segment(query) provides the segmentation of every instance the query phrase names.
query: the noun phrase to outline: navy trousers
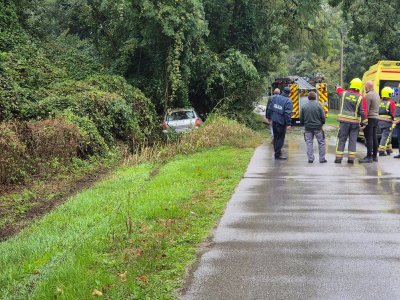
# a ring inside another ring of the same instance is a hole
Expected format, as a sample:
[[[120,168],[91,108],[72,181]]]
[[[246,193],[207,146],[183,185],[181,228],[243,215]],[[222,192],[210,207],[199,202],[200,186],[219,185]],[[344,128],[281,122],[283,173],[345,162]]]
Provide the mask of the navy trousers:
[[[282,154],[281,150],[284,144],[285,137],[286,133],[286,126],[284,125],[282,125],[276,122],[273,122],[272,124],[274,139],[274,146],[275,158],[278,157],[280,157]]]

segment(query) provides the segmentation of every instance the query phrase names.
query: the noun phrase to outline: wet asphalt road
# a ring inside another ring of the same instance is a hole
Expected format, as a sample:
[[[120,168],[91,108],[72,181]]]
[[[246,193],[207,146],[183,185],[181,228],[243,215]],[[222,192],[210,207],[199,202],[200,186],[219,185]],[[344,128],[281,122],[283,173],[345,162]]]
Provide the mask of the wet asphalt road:
[[[214,232],[212,245],[201,257],[198,265],[188,280],[182,299],[394,299],[400,299],[400,160],[384,156],[378,163],[363,165],[333,164],[335,138],[330,139],[328,164],[308,164],[305,154],[305,144],[299,138],[291,137],[286,152],[289,156],[289,161],[275,161],[272,157],[272,148],[270,144],[265,144],[257,149],[245,175],[228,205],[224,216]],[[365,148],[359,143],[359,158],[365,153]]]

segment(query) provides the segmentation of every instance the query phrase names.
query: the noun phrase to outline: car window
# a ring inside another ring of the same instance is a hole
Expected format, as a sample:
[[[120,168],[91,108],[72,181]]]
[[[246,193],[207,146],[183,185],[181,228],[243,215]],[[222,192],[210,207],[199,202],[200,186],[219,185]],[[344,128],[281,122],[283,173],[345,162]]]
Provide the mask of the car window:
[[[191,119],[195,118],[194,112],[192,111],[175,111],[177,112],[172,112],[168,114],[167,115],[166,120],[169,121],[176,121],[180,120]]]

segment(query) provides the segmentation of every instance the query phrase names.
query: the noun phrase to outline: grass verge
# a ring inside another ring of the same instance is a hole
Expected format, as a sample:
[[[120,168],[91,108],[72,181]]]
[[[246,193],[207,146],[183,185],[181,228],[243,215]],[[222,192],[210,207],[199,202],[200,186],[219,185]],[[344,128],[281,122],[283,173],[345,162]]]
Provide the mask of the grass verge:
[[[88,299],[97,295],[107,299],[173,299],[175,290],[181,285],[187,266],[195,259],[196,247],[209,233],[216,221],[221,216],[224,207],[241,177],[253,152],[252,148],[222,147],[187,156],[179,156],[164,165],[148,164],[120,169],[109,179],[77,195],[29,228],[13,238],[0,244],[0,299]]]
[[[68,197],[83,189],[92,185],[103,177],[118,165],[121,157],[116,153],[114,153],[105,158],[94,157],[90,160],[83,160],[77,159],[66,168],[59,168],[50,175],[44,175],[43,178],[37,177],[33,177],[25,184],[21,186],[0,186],[0,241],[18,232],[22,229],[30,225],[34,219],[39,217],[56,207]]]
[[[338,123],[336,119],[337,118],[337,114],[332,112],[329,112],[328,116],[326,120],[326,125],[329,125],[334,127],[338,127]]]

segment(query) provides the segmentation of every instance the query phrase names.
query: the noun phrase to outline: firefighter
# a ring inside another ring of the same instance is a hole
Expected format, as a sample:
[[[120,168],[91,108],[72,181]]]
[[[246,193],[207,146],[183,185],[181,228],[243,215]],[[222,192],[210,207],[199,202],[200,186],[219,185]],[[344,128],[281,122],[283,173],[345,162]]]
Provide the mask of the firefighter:
[[[400,158],[400,97],[397,101],[395,108],[394,120],[394,124],[396,124],[396,128],[398,143],[399,150],[399,154],[394,156],[394,158]]]
[[[367,117],[368,115],[365,98],[359,94],[362,88],[362,81],[358,78],[354,78],[350,83],[349,90],[345,90],[339,86],[336,91],[339,95],[341,99],[340,104],[340,111],[337,117],[337,119],[340,124],[337,138],[337,142],[335,163],[341,163],[343,158],[346,141],[349,139],[348,150],[348,163],[353,164],[355,159],[357,139],[360,128],[360,122],[362,126],[367,125]]]
[[[393,128],[393,122],[395,114],[395,104],[391,98],[393,91],[391,87],[384,87],[381,91],[381,97],[382,99],[380,104],[379,109],[378,125],[382,135],[381,136],[380,144],[378,149],[379,153],[379,156],[384,156],[392,154],[392,149],[391,136]]]

